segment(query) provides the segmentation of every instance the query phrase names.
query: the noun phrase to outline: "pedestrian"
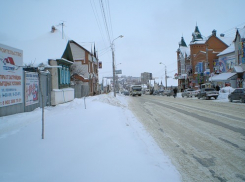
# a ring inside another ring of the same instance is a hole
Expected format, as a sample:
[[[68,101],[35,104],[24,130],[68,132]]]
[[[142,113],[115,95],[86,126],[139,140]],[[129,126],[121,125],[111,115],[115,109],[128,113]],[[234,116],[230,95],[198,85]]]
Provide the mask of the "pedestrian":
[[[216,91],[219,91],[220,89],[219,85],[216,85]]]
[[[173,97],[174,95],[174,99],[176,97],[177,93],[177,88],[176,86],[173,90],[174,94]]]

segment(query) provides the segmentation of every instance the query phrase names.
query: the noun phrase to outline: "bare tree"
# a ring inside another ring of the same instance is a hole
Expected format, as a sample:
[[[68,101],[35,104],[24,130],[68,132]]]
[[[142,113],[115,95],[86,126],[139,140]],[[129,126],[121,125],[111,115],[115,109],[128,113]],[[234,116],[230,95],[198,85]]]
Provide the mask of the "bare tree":
[[[80,80],[76,80],[75,78],[75,75],[78,75],[84,77],[86,76],[87,70],[86,65],[82,65],[82,63],[80,62],[74,62],[71,66],[70,68],[71,72],[71,76],[74,82],[76,83]]]

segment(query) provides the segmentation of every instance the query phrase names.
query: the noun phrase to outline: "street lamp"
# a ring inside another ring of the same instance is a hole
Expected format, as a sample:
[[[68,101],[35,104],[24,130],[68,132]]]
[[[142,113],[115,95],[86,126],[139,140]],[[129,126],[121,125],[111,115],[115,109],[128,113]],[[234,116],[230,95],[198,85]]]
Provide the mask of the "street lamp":
[[[114,56],[114,44],[113,44],[116,39],[124,37],[121,35],[119,36],[112,41],[111,43],[112,57],[112,62],[113,76],[113,85],[114,97],[116,97],[115,84],[115,71]]]
[[[166,88],[164,89],[167,89],[167,77],[168,79],[167,74],[167,67],[164,63],[160,62],[159,64],[163,64],[165,67],[165,82]]]

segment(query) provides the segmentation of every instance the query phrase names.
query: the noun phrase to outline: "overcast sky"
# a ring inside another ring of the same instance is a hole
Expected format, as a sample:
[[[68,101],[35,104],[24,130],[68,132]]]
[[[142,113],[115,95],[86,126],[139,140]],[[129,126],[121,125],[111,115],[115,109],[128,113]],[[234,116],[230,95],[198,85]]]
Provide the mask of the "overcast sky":
[[[0,32],[0,41],[13,40],[26,40],[38,37],[50,31],[53,24],[61,31],[60,23],[64,22],[65,26],[64,31],[67,36],[80,44],[90,51],[94,43],[98,52],[99,60],[103,62],[103,69],[98,70],[100,78],[107,76],[112,76],[112,56],[110,46],[110,42],[122,34],[125,37],[114,40],[115,48],[115,57],[117,68],[122,70],[123,75],[139,77],[141,72],[151,72],[155,78],[163,78],[164,84],[164,65],[158,63],[163,62],[167,67],[168,75],[172,77],[177,71],[177,60],[176,52],[179,42],[183,36],[188,45],[192,38],[192,34],[197,24],[202,35],[209,36],[214,28],[217,30],[217,35],[224,32],[226,36],[233,37],[235,32],[236,27],[240,28],[244,26],[245,22],[243,10],[245,4],[245,0],[205,0],[201,1],[187,0],[91,0],[7,0],[0,0],[1,5],[0,18],[1,27]],[[172,78],[168,78],[168,85],[177,85],[177,81]]]

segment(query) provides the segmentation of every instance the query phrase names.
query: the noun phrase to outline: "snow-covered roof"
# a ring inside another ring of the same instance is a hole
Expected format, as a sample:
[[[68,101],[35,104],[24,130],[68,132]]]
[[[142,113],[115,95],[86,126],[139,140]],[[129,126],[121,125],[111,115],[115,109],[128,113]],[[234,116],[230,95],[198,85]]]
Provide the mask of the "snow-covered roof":
[[[187,56],[187,58],[190,54],[190,49],[191,48],[187,47],[180,46],[179,49],[183,56],[184,55],[186,54]]]
[[[237,74],[235,73],[221,73],[221,74],[214,76],[210,77],[209,80],[210,81],[224,81],[229,79],[233,76]]]
[[[235,52],[235,47],[233,42],[230,46],[223,51],[218,54],[217,56],[219,56],[227,54],[234,52]]]
[[[196,44],[205,44],[206,40],[198,40],[194,42],[189,43],[191,44],[189,45]]]
[[[245,38],[245,26],[244,28],[238,29],[239,35],[240,33],[241,38]]]
[[[237,73],[243,73],[243,68],[240,66],[234,66],[234,71]]]
[[[216,37],[218,38],[222,41],[227,45],[229,46],[233,44],[234,38],[235,37]]]
[[[48,32],[37,38],[33,40],[19,41],[11,41],[1,42],[4,44],[18,49],[23,50],[23,64],[26,65],[38,66],[40,63],[44,63],[44,65],[48,65],[48,59],[60,59],[66,47],[68,41],[66,38],[62,39],[62,32],[57,29],[53,32],[55,33]]]

